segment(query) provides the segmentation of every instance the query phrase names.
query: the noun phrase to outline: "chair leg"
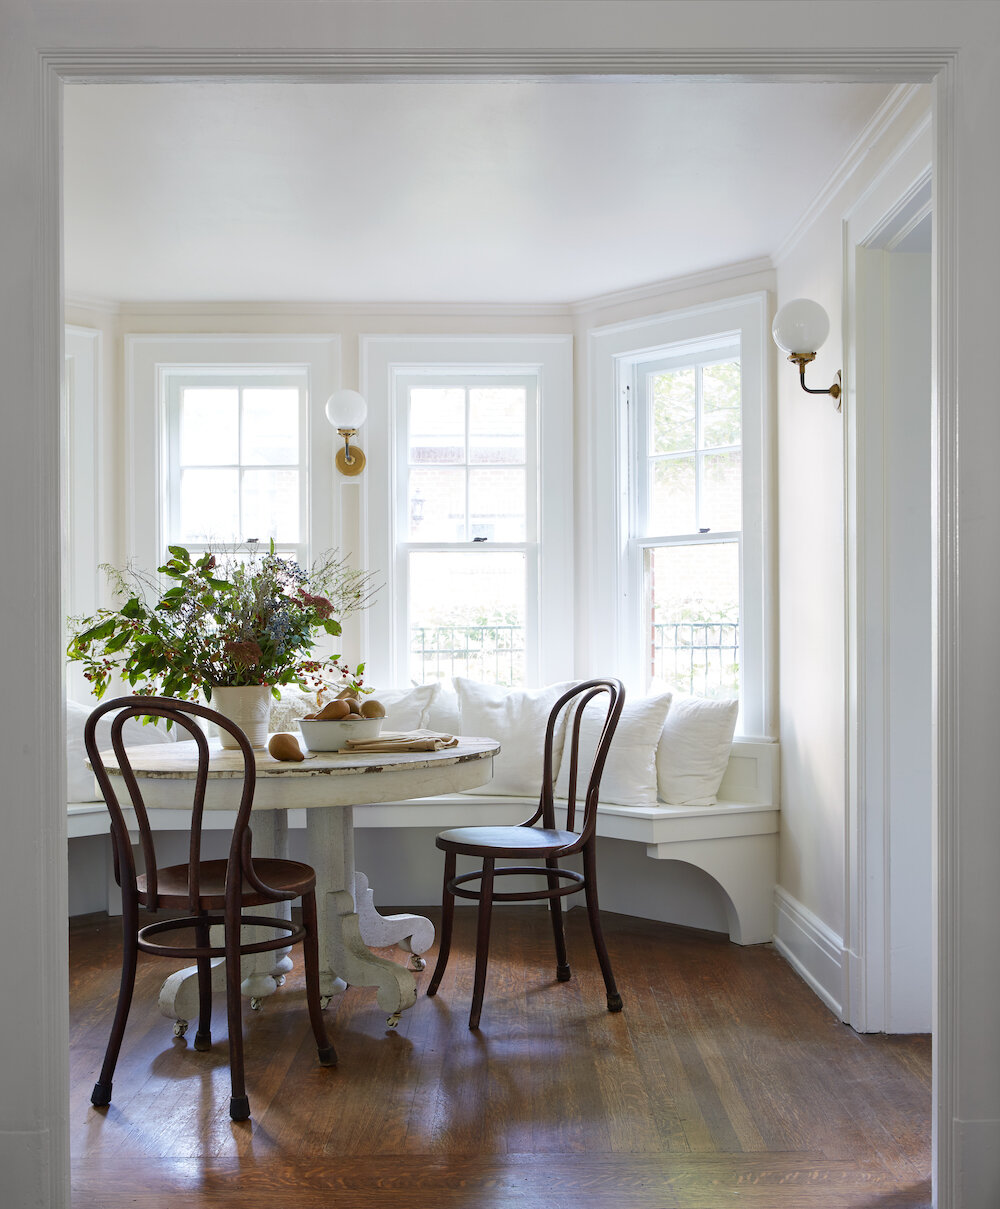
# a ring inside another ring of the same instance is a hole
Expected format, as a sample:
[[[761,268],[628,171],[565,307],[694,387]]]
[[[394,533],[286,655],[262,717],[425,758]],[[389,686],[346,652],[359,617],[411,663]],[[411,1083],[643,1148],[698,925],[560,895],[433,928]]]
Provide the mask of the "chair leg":
[[[570,981],[571,973],[567,957],[561,907],[561,896],[555,895],[549,900],[550,913],[556,952],[556,979],[561,982]],[[558,858],[550,857],[545,859],[547,868],[553,870],[558,868]],[[548,879],[549,890],[553,890],[558,887],[559,881],[557,877],[549,874]]]
[[[449,882],[456,874],[456,853],[446,852],[445,856],[442,898],[442,914],[437,962],[426,992],[427,997],[432,997],[436,994],[446,968],[450,952],[454,915],[455,897],[449,889]]]
[[[585,895],[589,922],[595,948],[605,982],[607,998],[607,1006],[609,1013],[622,1011],[623,1003],[617,988],[600,922],[596,877],[596,862],[593,841],[583,848],[583,860],[585,883]]]
[[[111,1102],[114,1073],[132,1000],[137,967],[138,946],[137,942],[138,920],[138,910],[136,902],[123,890],[122,941],[122,967],[119,993],[115,1015],[101,1072],[92,1092],[91,1103],[97,1107],[107,1106]]]
[[[211,957],[206,956],[197,958],[199,998],[199,1021],[194,1043],[195,1051],[207,1051],[211,1049],[212,977]],[[208,948],[210,944],[209,929],[207,923],[201,922],[195,925],[196,942],[199,947]]]
[[[230,1118],[235,1121],[244,1121],[250,1118],[250,1108],[245,1086],[242,1026],[240,930],[239,914],[233,918],[227,910],[225,929],[225,949],[227,1012],[229,1039],[229,1056],[231,1080]]]
[[[317,909],[315,891],[302,895],[302,915],[305,934],[303,941],[303,958],[305,970],[307,1002],[310,1019],[317,1046],[319,1062],[325,1066],[337,1065],[337,1057],[334,1047],[329,1041],[322,1009],[319,979],[319,956],[317,932]]]
[[[469,1022],[469,1029],[478,1029],[480,1020],[486,977],[490,936],[495,860],[491,857],[484,859],[481,876],[477,931],[475,976],[472,1003]]]

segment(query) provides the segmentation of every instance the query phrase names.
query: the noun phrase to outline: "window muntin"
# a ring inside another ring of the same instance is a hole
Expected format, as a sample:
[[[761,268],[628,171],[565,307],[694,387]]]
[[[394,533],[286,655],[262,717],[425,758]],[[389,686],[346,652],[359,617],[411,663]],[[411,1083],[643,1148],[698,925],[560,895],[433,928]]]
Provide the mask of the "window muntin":
[[[167,371],[164,382],[165,457],[163,523],[165,544],[181,543],[196,551],[208,545],[274,540],[276,547],[301,562],[308,562],[308,459],[305,412],[307,388],[305,373],[296,370],[262,371],[255,366],[217,372],[202,367]]]
[[[397,384],[396,415],[400,467],[397,479],[396,532],[404,537],[397,545],[402,650],[407,651],[407,679],[421,683],[458,675],[508,684],[525,684],[535,657],[532,647],[537,641],[537,597],[536,477],[536,379],[495,370],[468,376],[435,375],[400,378]]]

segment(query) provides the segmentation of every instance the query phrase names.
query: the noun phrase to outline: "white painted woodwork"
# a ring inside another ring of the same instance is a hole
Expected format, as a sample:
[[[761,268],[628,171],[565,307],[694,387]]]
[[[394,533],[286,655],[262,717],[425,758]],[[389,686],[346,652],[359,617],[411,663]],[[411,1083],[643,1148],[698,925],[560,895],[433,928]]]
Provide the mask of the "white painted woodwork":
[[[851,853],[844,1018],[860,1031],[930,1031],[932,1024],[932,591],[932,291],[930,254],[899,251],[900,246],[930,245],[932,137],[929,113],[901,142],[897,152],[848,212],[845,228],[846,276],[846,487],[849,849]]]
[[[19,1043],[9,1051],[0,1108],[0,1166],[11,1203],[61,1207],[69,1204],[66,1104],[65,778],[49,742],[61,732],[58,403],[61,362],[59,81],[211,73],[234,76],[260,71],[291,75],[472,72],[499,75],[674,73],[932,81],[934,89],[935,498],[934,679],[937,900],[935,1079],[935,1201],[938,1209],[994,1209],[1000,1189],[1000,1034],[994,1009],[1000,990],[995,924],[1000,914],[1000,813],[994,808],[1000,761],[994,723],[1000,712],[1000,681],[989,658],[1000,586],[1000,561],[993,556],[1000,490],[996,467],[1000,413],[992,404],[994,319],[989,303],[1000,271],[995,199],[1000,183],[1000,154],[993,127],[1000,104],[1000,11],[993,5],[931,0],[923,5],[818,3],[775,8],[749,3],[650,5],[593,3],[582,10],[541,0],[530,6],[404,4],[393,7],[341,4],[331,27],[328,6],[296,6],[295,50],[288,50],[288,5],[269,0],[244,10],[237,30],[230,5],[204,0],[170,7],[68,5],[46,0],[11,0],[14,17],[0,46],[0,164],[9,189],[0,232],[0,357],[16,440],[0,446],[0,503],[6,516],[31,518],[7,532],[6,560],[19,573],[0,579],[0,606],[7,631],[20,637],[6,651],[5,673],[21,694],[4,702],[1,731],[6,796],[22,806],[7,813],[0,859],[0,903],[21,922],[17,994],[5,999],[5,1026]],[[807,624],[808,616],[783,609],[782,625]],[[812,742],[791,726],[784,747]]]

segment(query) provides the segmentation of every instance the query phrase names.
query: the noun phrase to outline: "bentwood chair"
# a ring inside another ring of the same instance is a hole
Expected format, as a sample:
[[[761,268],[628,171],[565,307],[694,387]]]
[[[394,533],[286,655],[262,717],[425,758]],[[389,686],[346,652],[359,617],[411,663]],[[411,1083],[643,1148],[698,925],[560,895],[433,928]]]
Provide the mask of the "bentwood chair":
[[[451,829],[438,834],[436,844],[445,854],[442,918],[438,959],[426,995],[435,996],[449,959],[456,896],[477,901],[478,909],[475,975],[469,1029],[479,1028],[487,966],[493,902],[548,900],[555,944],[557,981],[569,981],[571,974],[567,959],[560,900],[567,895],[584,890],[592,936],[606,987],[608,1011],[623,1010],[601,929],[596,880],[596,828],[599,785],[610,746],[624,703],[624,688],[618,679],[584,681],[560,697],[551,710],[546,727],[539,806],[533,815],[519,826],[476,826]],[[599,738],[578,809],[577,791],[581,770],[581,725],[587,705],[606,693],[607,703]],[[556,828],[554,797],[554,746],[565,731],[562,757],[569,770],[565,828]],[[542,877],[547,884],[543,888],[494,892],[495,878],[508,875]],[[475,857],[481,867],[456,876],[457,856]],[[559,867],[560,860],[580,852],[584,872]],[[544,859],[544,867],[496,862]]]
[[[245,954],[270,952],[302,941],[309,1015],[321,1065],[336,1065],[336,1055],[326,1033],[320,1000],[314,869],[307,865],[285,859],[253,859],[250,821],[255,785],[255,758],[246,736],[237,726],[217,712],[195,703],[159,697],[123,697],[102,705],[92,713],[85,727],[85,747],[110,813],[115,874],[122,891],[123,960],[119,998],[102,1070],[90,1099],[96,1107],[111,1103],[113,1077],[132,998],[139,951],[159,956],[196,959],[199,991],[199,1022],[193,1048],[203,1052],[211,1047],[211,959],[225,957],[231,1085],[230,1117],[238,1122],[250,1118],[250,1109],[245,1087],[241,1003],[241,957]],[[165,719],[184,728],[197,743],[198,763],[194,784],[188,862],[160,868],[147,811],[122,738],[122,727],[128,719],[146,715]],[[235,737],[243,757],[244,771],[240,800],[227,859],[203,860],[201,856],[203,818],[210,752],[207,739],[195,718],[215,723]],[[111,778],[96,746],[96,724],[106,714],[117,711],[110,728],[113,750],[135,813],[144,869],[138,873],[127,826]],[[285,919],[245,912],[298,898],[302,901],[302,926]],[[157,920],[140,927],[139,911],[187,911],[185,916]],[[243,941],[240,934],[243,926],[273,931],[277,935]],[[211,943],[211,926],[222,925],[223,944]],[[177,942],[165,942],[159,938],[176,933]]]

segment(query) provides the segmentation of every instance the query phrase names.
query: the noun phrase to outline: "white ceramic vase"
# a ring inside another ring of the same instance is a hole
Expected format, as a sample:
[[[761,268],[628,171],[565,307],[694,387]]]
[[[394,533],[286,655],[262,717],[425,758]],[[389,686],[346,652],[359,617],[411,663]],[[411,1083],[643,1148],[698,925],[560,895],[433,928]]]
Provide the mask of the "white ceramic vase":
[[[273,699],[270,685],[231,687],[213,685],[210,706],[242,729],[253,748],[263,748],[267,745],[271,704]],[[230,733],[220,728],[219,732],[222,748],[237,749],[239,745]]]

